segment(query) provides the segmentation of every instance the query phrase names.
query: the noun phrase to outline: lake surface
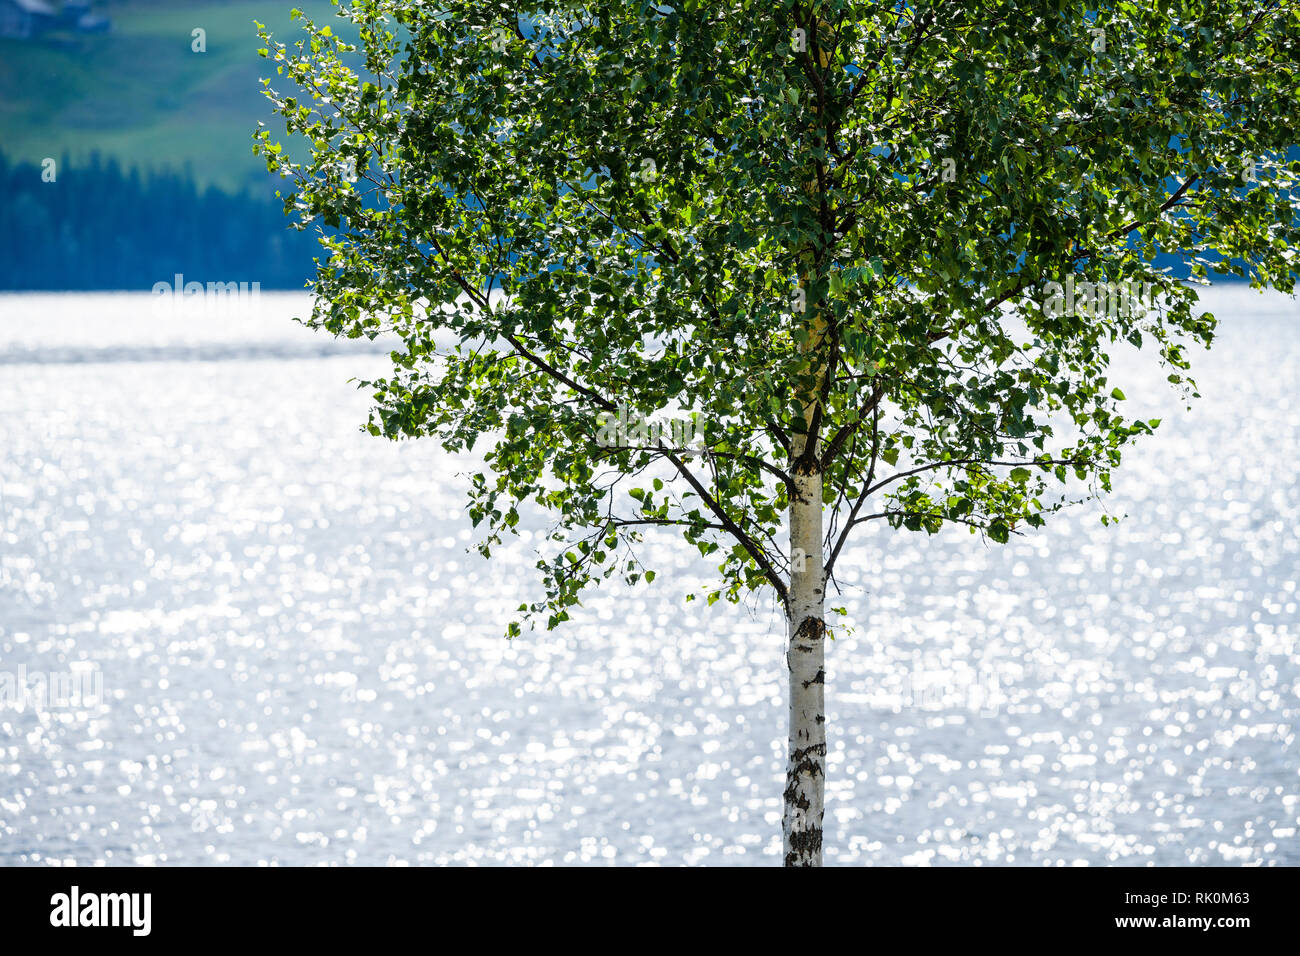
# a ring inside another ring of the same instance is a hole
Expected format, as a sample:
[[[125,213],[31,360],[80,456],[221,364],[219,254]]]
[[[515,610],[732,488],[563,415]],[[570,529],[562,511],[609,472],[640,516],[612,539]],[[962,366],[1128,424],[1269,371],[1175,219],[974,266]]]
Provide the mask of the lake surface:
[[[487,562],[472,551],[465,493],[470,460],[449,458],[434,442],[389,443],[360,433],[369,402],[348,380],[381,371],[387,359],[366,343],[336,342],[288,321],[308,307],[304,296],[263,294],[256,307],[233,315],[155,314],[149,295],[0,295],[0,677],[92,673],[103,690],[73,699],[34,693],[0,707],[0,864],[480,863],[773,864],[779,859],[785,736],[783,624],[768,602],[706,608],[681,598],[711,571],[665,536],[646,545],[659,577],[651,588],[605,583],[561,631],[502,638],[509,611],[537,593],[531,532]],[[932,538],[883,528],[859,537],[839,560],[849,632],[828,648],[828,864],[1299,864],[1300,542],[1300,305],[1228,287],[1205,294],[1223,329],[1215,352],[1194,362],[1203,396],[1187,410],[1152,359],[1123,359],[1111,380],[1164,426],[1129,454],[1106,508],[1126,520],[1106,529],[1096,506],[1083,506],[1002,547],[953,531]]]

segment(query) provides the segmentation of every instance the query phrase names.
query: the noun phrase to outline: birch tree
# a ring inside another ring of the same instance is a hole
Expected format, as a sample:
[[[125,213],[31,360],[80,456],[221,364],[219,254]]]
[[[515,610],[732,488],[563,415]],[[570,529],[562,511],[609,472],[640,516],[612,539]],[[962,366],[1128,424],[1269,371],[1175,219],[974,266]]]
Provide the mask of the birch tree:
[[[859,0],[679,0],[632,2],[357,0],[284,45],[263,34],[275,71],[265,88],[289,135],[282,143],[260,128],[255,147],[286,180],[285,207],[295,227],[321,232],[311,325],[340,336],[394,337],[391,372],[374,381],[370,433],[391,438],[435,437],[449,452],[482,452],[468,511],[489,557],[530,508],[552,521],[536,593],[508,626],[562,624],[588,588],[612,576],[640,586],[655,580],[636,546],[652,528],[669,529],[717,566],[707,602],[759,594],[782,610],[788,630],[789,742],[783,813],[784,863],[822,863],[828,594],[850,538],[868,525],[929,534],[954,524],[992,543],[1032,530],[1065,504],[1105,493],[1124,450],[1159,424],[1125,414],[1123,389],[1109,380],[1110,352],[1132,344],[1166,367],[1171,385],[1194,396],[1189,356],[1212,341],[1216,318],[1197,307],[1197,283],[1222,274],[1289,291],[1296,277],[1298,163],[1286,160],[1300,117],[1296,78],[1300,13],[1284,2],[863,2]],[[646,427],[656,414],[682,419],[683,428]]]

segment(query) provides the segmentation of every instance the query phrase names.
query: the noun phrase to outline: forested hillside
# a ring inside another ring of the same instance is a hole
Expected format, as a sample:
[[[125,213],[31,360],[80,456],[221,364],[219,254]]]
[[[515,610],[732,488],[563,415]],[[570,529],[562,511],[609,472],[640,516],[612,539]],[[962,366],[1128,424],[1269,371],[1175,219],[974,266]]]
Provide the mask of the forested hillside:
[[[201,190],[189,174],[123,170],[116,160],[94,156],[85,166],[58,162],[55,182],[44,182],[39,164],[15,163],[0,155],[0,290],[79,290],[100,289],[149,290],[156,282],[172,280],[175,273],[183,273],[188,280],[260,282],[262,288],[301,288],[311,273],[313,256],[318,249],[311,234],[286,229],[280,202],[268,191],[265,196],[233,195],[211,187]]]

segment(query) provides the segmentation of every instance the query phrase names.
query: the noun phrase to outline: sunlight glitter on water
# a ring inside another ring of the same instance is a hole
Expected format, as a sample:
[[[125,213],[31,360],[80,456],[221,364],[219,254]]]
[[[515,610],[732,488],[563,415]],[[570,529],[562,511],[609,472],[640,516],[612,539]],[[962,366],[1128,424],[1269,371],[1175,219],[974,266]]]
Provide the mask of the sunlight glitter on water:
[[[286,321],[303,300],[264,294],[260,314],[229,326],[157,322],[127,296],[0,296],[0,541],[0,671],[57,674],[86,665],[103,675],[104,699],[85,705],[0,710],[0,858],[9,863],[772,863],[778,851],[784,744],[783,626],[768,602],[703,608],[680,597],[711,570],[665,537],[647,542],[654,587],[603,586],[562,631],[501,638],[509,611],[536,592],[531,535],[485,562],[472,551],[464,494],[470,459],[451,460],[433,443],[390,444],[360,434],[367,401],[347,380],[383,368],[385,357],[325,340]],[[1112,379],[1163,427],[1128,456],[1107,509],[1127,520],[1103,529],[1096,508],[1083,507],[1002,548],[961,534],[869,533],[840,559],[848,626],[828,651],[828,862],[843,864],[1300,863],[1297,622],[1300,312],[1292,301],[1215,290],[1223,341],[1196,365],[1203,396],[1187,413],[1156,368],[1123,359]]]

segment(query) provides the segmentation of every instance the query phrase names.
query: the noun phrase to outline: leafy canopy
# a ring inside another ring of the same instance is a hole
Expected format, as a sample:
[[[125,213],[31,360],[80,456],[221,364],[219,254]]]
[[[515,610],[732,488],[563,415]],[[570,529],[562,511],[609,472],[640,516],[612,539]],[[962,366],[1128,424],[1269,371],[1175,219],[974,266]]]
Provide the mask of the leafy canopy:
[[[256,147],[293,186],[285,210],[323,235],[312,324],[339,335],[398,337],[391,374],[375,382],[371,432],[393,438],[435,435],[449,451],[489,445],[472,486],[472,520],[486,524],[485,555],[531,500],[552,514],[554,551],[540,560],[546,596],[519,609],[560,623],[585,586],[603,576],[654,579],[635,553],[645,527],[668,525],[721,565],[710,601],[770,585],[785,602],[790,561],[779,542],[794,471],[822,476],[828,574],[851,528],[873,519],[928,533],[958,522],[999,542],[1067,502],[1077,481],[1104,492],[1124,447],[1158,423],[1127,419],[1108,375],[1109,352],[1122,343],[1150,347],[1188,391],[1188,345],[1210,343],[1216,319],[1196,310],[1196,289],[1152,262],[1173,253],[1198,278],[1229,273],[1290,292],[1296,276],[1298,162],[1285,160],[1299,120],[1300,11],[1280,2],[871,2],[764,0],[503,3],[358,0],[337,10],[339,32],[306,19],[302,38],[263,50],[292,89],[265,89],[303,155],[258,131]],[[601,423],[620,411],[697,413],[707,453],[691,458],[662,439],[599,444]],[[1050,303],[1044,284],[1069,278],[1148,291],[1155,301],[1119,309]]]

